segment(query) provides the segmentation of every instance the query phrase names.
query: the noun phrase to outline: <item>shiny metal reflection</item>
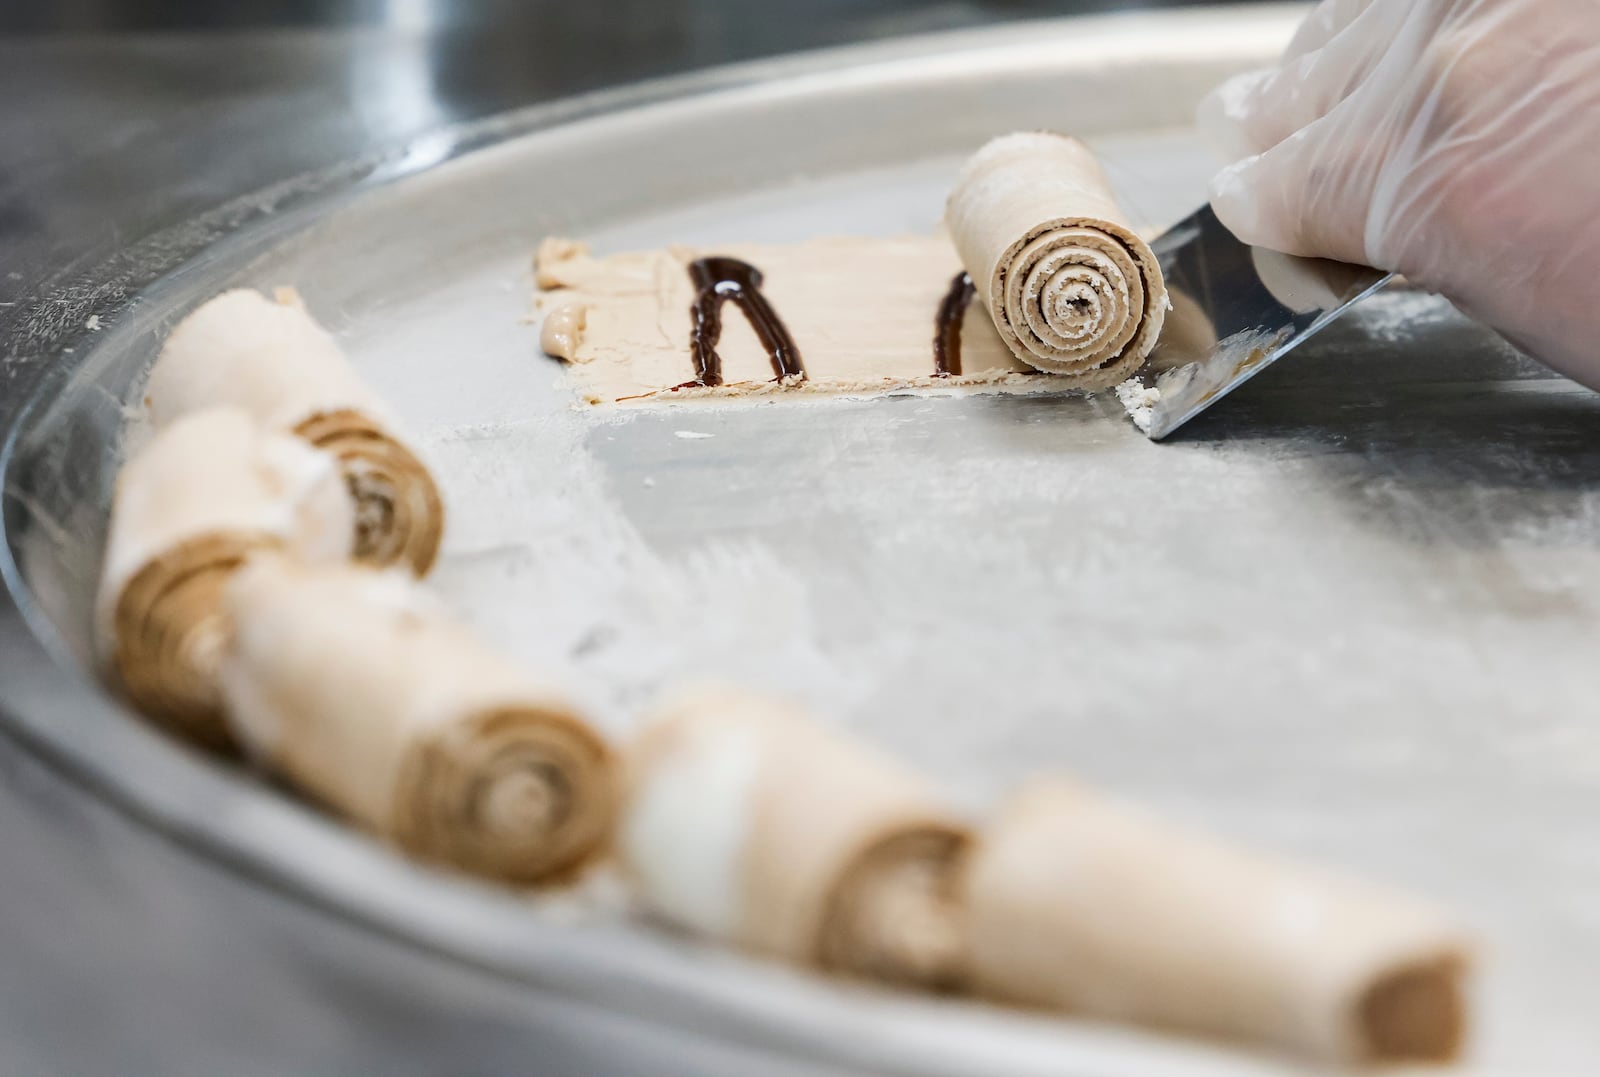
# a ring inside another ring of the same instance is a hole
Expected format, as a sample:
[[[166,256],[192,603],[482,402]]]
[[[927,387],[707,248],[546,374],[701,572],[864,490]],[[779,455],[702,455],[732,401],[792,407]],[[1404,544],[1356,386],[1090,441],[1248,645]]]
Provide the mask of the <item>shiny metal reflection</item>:
[[[1310,338],[1362,299],[1382,288],[1393,276],[1367,267],[1325,260],[1299,258],[1248,246],[1236,238],[1206,206],[1162,235],[1152,245],[1160,261],[1173,304],[1166,327],[1145,371],[1142,385],[1118,391],[1138,426],[1154,440],[1165,438]]]

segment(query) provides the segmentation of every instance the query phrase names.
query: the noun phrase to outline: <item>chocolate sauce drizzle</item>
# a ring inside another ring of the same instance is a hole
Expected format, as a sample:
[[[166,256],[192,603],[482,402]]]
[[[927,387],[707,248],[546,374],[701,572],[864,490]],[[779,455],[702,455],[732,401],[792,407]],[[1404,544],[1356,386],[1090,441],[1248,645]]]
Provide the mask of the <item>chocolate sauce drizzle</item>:
[[[714,256],[696,260],[688,265],[688,271],[697,293],[691,309],[693,320],[690,347],[696,373],[695,380],[678,387],[722,385],[722,360],[716,349],[722,329],[722,305],[730,299],[739,307],[767,352],[777,381],[806,377],[801,356],[786,326],[761,291],[763,276],[757,268],[731,257]]]
[[[964,271],[956,275],[938,309],[934,342],[935,377],[959,376],[962,372],[961,357],[961,334],[965,311],[975,295],[975,286],[969,274]]]
[[[712,256],[692,261],[687,268],[696,293],[692,308],[690,350],[696,373],[695,379],[674,388],[722,386],[722,359],[716,348],[722,333],[722,304],[730,300],[740,308],[769,356],[777,382],[807,376],[798,349],[786,326],[761,291],[763,276],[757,268],[732,257]],[[961,376],[961,335],[965,313],[975,295],[975,284],[965,270],[954,277],[937,311],[934,344],[935,377]]]

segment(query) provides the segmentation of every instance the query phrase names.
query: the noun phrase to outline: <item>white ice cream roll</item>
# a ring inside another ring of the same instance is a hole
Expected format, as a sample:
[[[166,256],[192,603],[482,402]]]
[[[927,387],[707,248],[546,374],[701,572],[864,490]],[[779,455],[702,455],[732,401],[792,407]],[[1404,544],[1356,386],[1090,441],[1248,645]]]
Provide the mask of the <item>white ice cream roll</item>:
[[[159,427],[203,407],[230,406],[244,409],[266,428],[292,432],[338,458],[357,508],[355,556],[379,565],[405,564],[422,576],[432,565],[442,538],[444,511],[442,498],[427,468],[401,438],[381,402],[357,375],[333,338],[314,321],[294,294],[286,290],[277,302],[253,290],[233,290],[206,302],[181,321],[169,336],[149,376],[144,395],[152,422]]]
[[[788,706],[728,687],[704,686],[679,696],[655,713],[630,750],[628,790],[618,841],[619,856],[642,897],[658,914],[685,927],[756,952],[880,981],[941,989],[959,986],[966,977],[964,922],[957,894],[969,834],[931,785],[870,748],[822,727]]]
[[[261,430],[243,410],[224,408],[195,412],[161,431],[125,465],[118,478],[96,610],[97,647],[109,671],[138,709],[198,743],[221,748],[230,740],[221,719],[215,667],[230,629],[221,606],[221,587],[252,553],[276,549],[310,560],[348,557],[352,532],[352,507],[335,459],[289,435]]]
[[[1009,801],[980,835],[967,877],[977,989],[993,997],[1090,1016],[1252,1040],[1338,1062],[1447,1061],[1460,1050],[1467,1020],[1463,986],[1471,951],[1466,936],[1450,916],[1422,901],[1307,866],[1242,850],[1169,824],[1065,781],[1037,780]]]
[[[614,754],[558,685],[525,671],[486,647],[405,574],[350,565],[309,566],[271,557],[254,563],[228,587],[227,606],[237,628],[223,666],[222,682],[231,724],[242,743],[308,794],[416,856],[480,875],[524,884],[564,878],[590,861],[604,846],[614,818],[619,785]]]
[[[1086,389],[1104,388],[1122,382],[1138,369],[1157,341],[1167,308],[1166,290],[1157,258],[1126,220],[1100,164],[1083,142],[1051,133],[1018,133],[997,138],[980,149],[964,166],[947,201],[946,220],[958,253],[1002,339],[1018,358],[1043,371],[1064,375],[1064,384]]]

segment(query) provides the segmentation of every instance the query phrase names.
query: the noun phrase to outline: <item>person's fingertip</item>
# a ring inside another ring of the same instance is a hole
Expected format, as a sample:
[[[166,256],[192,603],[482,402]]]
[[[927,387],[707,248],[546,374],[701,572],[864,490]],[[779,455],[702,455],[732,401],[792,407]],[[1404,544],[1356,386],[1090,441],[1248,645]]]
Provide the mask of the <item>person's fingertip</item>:
[[[1262,195],[1257,182],[1261,156],[1248,157],[1216,172],[1209,185],[1209,195],[1213,211],[1224,226],[1247,244],[1272,246],[1267,240],[1270,231],[1266,226]]]

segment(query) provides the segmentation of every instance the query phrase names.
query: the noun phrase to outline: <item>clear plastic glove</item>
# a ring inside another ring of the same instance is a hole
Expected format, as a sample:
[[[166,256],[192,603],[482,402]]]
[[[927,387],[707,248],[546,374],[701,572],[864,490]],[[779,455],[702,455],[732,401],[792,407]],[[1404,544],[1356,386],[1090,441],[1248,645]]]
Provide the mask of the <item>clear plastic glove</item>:
[[[1221,220],[1247,242],[1293,253],[1362,263],[1400,272],[1416,285],[1442,293],[1465,312],[1498,330],[1523,350],[1592,387],[1600,388],[1600,0],[1324,0],[1300,29],[1278,67],[1229,80],[1201,105],[1202,125],[1237,161],[1212,181],[1213,206]]]

